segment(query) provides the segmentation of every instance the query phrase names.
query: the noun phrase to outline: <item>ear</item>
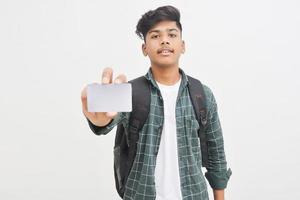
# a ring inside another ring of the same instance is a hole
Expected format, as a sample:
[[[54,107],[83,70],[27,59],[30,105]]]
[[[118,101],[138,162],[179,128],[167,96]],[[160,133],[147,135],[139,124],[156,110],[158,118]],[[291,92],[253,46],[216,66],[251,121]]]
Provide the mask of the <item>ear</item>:
[[[185,53],[185,41],[183,39],[182,44],[182,53],[181,51],[182,54]]]
[[[143,42],[142,47],[142,51],[144,56],[147,56],[146,46]]]

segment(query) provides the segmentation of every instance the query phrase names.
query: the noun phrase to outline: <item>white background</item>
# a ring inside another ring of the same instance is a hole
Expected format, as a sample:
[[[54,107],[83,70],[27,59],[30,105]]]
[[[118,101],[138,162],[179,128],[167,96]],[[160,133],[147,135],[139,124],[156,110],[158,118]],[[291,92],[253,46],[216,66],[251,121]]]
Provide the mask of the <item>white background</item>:
[[[35,200],[82,199],[118,199],[114,184],[112,152],[115,130],[105,136],[96,136],[90,130],[81,110],[80,92],[84,85],[100,80],[102,68],[109,66],[113,67],[116,73],[126,73],[128,80],[146,74],[150,61],[141,54],[142,41],[134,34],[137,21],[144,12],[162,5],[170,4],[179,8],[182,15],[183,35],[187,50],[181,60],[181,67],[186,73],[198,78],[212,89],[217,99],[224,136],[228,165],[233,171],[226,193],[227,200],[271,199],[275,200],[300,199],[299,184],[300,106],[300,68],[300,3],[296,0],[261,0],[243,1],[237,0],[215,1],[139,1],[45,0],[41,1],[1,0],[0,5],[0,158],[0,199],[6,200],[25,199]]]

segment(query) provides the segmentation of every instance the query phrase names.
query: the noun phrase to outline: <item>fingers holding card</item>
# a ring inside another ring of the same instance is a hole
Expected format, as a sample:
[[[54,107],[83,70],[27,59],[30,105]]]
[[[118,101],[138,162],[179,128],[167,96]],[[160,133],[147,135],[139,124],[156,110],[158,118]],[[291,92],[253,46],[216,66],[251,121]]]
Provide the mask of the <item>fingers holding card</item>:
[[[113,82],[113,69],[108,67],[103,70],[102,75],[101,83],[95,83],[89,84],[83,89],[81,93],[82,109],[84,115],[94,124],[100,126],[104,126],[110,122],[113,118],[117,116],[118,112],[131,112],[132,108],[132,97],[131,84],[127,82],[126,75],[122,74],[118,75]]]

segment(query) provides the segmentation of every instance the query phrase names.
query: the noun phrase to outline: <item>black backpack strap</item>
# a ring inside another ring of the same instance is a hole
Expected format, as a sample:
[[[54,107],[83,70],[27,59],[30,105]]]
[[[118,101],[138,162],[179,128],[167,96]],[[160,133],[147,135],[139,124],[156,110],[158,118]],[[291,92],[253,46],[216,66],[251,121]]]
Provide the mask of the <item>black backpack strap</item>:
[[[132,84],[132,111],[130,115],[129,124],[129,128],[128,132],[129,132],[128,138],[129,142],[129,147],[132,143],[136,143],[138,139],[138,133],[141,129],[146,121],[147,120],[150,109],[151,92],[150,88],[150,84],[146,78],[145,76],[142,76],[137,78],[130,81],[128,82]]]
[[[200,128],[198,132],[198,135],[200,139],[201,152],[202,158],[202,167],[206,167],[208,163],[208,157],[207,138],[205,132],[205,130],[207,122],[207,108],[205,94],[204,89],[202,83],[198,80],[189,76],[188,77],[189,83],[188,88],[189,86],[189,92],[191,100],[193,105],[197,120],[200,126]]]
[[[130,81],[132,88],[132,110],[130,114],[129,123],[128,129],[125,129],[122,123],[118,125],[115,141],[114,154],[114,171],[116,188],[121,198],[123,198],[125,190],[125,185],[136,155],[137,144],[139,137],[139,132],[142,128],[146,121],[150,110],[151,92],[150,88],[150,84],[146,78],[143,76]]]

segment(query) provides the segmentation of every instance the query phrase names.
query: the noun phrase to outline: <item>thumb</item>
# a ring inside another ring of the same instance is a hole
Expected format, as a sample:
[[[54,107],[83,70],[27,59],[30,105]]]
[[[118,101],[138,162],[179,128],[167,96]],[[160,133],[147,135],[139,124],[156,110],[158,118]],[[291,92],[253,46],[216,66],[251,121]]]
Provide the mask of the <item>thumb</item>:
[[[126,83],[127,82],[127,78],[125,74],[120,74],[119,77],[118,75],[114,81],[114,83]]]

